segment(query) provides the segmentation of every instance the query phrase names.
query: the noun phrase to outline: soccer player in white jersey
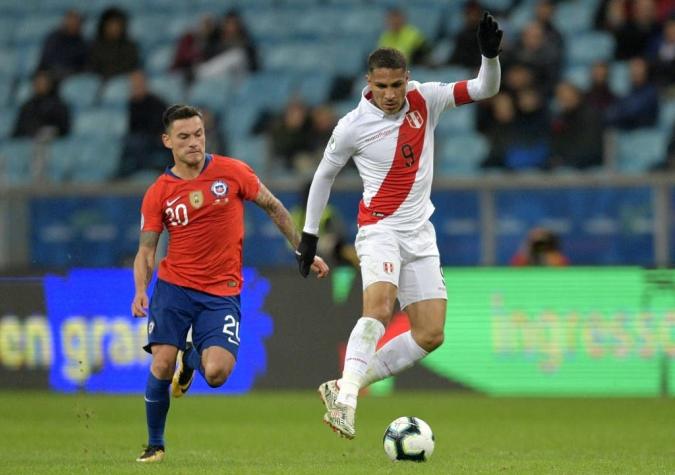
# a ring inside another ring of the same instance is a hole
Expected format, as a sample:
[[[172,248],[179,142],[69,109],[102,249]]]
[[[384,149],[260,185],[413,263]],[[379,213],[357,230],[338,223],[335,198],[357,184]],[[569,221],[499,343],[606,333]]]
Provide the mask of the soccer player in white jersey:
[[[354,160],[363,182],[363,197],[359,206],[356,248],[360,261],[363,286],[363,313],[354,326],[348,341],[342,378],[324,383],[318,389],[326,407],[324,422],[341,435],[350,439],[355,436],[355,412],[359,389],[412,366],[443,343],[447,295],[442,273],[434,228],[429,219],[434,210],[430,197],[433,174],[434,131],[442,111],[493,96],[499,91],[500,75],[499,55],[502,32],[491,15],[484,13],[476,34],[483,55],[477,78],[448,84],[440,82],[422,83],[410,81],[404,56],[393,48],[378,48],[368,58],[367,86],[357,107],[341,119],[336,127],[314,176],[310,191],[301,242],[296,251],[301,275],[307,276],[316,251],[320,217],[327,203],[334,178],[350,158]],[[410,319],[411,330],[392,339],[376,352],[376,345],[391,318],[396,298]]]

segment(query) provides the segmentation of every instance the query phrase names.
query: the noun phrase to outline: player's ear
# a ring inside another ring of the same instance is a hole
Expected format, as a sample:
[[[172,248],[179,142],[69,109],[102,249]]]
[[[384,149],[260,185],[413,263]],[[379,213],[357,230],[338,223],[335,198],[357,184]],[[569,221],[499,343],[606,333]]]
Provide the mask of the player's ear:
[[[161,137],[162,139],[163,144],[166,148],[171,149],[172,147],[171,139],[169,135],[165,133],[163,133]]]

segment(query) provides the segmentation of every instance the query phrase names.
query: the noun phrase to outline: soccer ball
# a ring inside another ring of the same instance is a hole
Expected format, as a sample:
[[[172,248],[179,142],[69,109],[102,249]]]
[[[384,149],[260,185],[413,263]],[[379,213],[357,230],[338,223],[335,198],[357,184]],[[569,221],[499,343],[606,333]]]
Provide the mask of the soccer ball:
[[[400,417],[392,422],[387,428],[384,434],[383,443],[385,452],[390,459],[394,461],[400,460],[405,461],[423,462],[429,459],[433,452],[435,444],[435,439],[432,431],[429,425],[424,421],[416,417]]]

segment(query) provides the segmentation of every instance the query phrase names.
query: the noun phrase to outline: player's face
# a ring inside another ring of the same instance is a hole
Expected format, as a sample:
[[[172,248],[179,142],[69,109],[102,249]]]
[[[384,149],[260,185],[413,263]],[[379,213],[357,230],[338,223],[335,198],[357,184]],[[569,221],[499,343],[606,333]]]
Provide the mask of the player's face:
[[[201,118],[197,116],[188,118],[175,120],[171,125],[169,130],[163,136],[163,142],[166,147],[171,149],[176,163],[191,166],[197,166],[204,159],[205,143],[205,135],[203,123]]]
[[[376,68],[367,75],[368,84],[372,92],[372,99],[375,105],[386,113],[390,114],[398,112],[403,106],[405,102],[406,88],[409,77],[408,72],[404,69]]]

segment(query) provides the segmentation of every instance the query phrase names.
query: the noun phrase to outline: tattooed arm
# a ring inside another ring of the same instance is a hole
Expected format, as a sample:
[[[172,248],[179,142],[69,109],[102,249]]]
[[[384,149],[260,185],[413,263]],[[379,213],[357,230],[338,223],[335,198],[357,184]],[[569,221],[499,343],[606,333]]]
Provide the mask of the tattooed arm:
[[[263,209],[269,216],[289,242],[293,249],[296,249],[300,242],[300,234],[295,225],[289,212],[279,200],[260,182],[260,188],[255,203]],[[329,271],[328,267],[321,257],[316,256],[311,267],[312,271],[316,273],[319,278],[325,277]]]
[[[139,248],[134,261],[134,272],[135,294],[131,308],[132,314],[136,317],[145,317],[148,304],[147,287],[153,274],[156,250],[160,234],[156,232],[141,232],[139,244]]]
[[[284,206],[269,190],[266,186],[260,183],[260,187],[259,192],[254,202],[265,211],[288,241],[294,250],[300,242],[300,235],[295,225],[289,212]]]

